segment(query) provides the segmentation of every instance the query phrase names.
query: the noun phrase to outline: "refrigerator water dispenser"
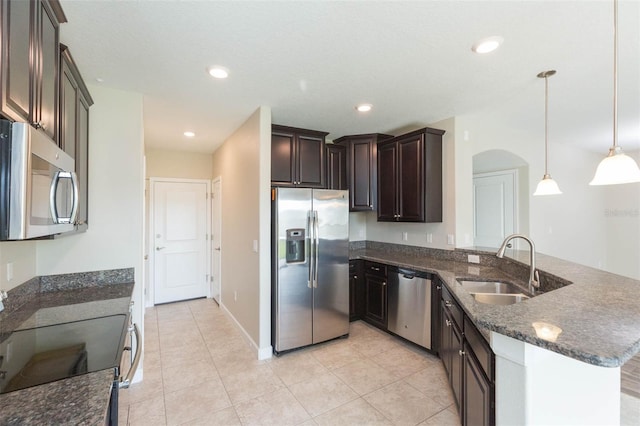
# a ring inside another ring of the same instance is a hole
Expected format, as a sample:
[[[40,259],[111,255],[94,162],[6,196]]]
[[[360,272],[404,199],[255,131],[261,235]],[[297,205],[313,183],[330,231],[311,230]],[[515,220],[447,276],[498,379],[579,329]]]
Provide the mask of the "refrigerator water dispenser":
[[[293,229],[286,229],[286,263],[294,263],[305,262],[305,228],[297,228]]]

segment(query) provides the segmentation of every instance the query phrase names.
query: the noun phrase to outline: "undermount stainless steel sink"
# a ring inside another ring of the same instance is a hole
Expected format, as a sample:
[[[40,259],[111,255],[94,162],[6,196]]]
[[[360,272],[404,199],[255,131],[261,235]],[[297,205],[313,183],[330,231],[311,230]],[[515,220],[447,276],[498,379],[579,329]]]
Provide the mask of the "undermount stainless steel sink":
[[[498,305],[507,305],[517,303],[530,298],[521,288],[511,283],[498,281],[484,281],[462,280],[458,280],[462,287],[472,295],[478,302],[482,303]]]
[[[530,298],[523,294],[501,294],[479,293],[471,293],[477,302],[488,304],[499,305],[508,305],[517,303]]]

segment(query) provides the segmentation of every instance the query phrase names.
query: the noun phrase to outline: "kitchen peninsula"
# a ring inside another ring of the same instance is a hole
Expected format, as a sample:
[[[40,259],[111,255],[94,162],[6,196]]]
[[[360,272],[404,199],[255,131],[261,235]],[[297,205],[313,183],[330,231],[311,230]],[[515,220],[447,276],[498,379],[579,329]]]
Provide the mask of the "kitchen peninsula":
[[[620,406],[620,366],[640,351],[640,307],[637,303],[639,281],[543,255],[538,256],[543,293],[522,302],[504,306],[478,303],[458,282],[460,278],[474,278],[480,280],[506,280],[525,285],[528,275],[527,252],[515,253],[515,259],[498,259],[493,252],[481,249],[438,250],[366,241],[352,243],[351,259],[363,259],[435,274],[439,277],[467,315],[487,339],[496,356],[496,424],[542,424],[546,423],[599,424],[619,424]],[[543,322],[562,330],[555,338],[536,333],[533,323]],[[479,255],[480,264],[467,263],[468,254]]]

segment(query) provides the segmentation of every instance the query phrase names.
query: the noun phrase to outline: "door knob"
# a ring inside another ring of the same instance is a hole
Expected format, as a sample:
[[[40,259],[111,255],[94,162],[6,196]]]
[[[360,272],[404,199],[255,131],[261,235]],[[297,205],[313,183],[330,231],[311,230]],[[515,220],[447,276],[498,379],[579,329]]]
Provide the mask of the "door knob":
[[[156,247],[156,251],[159,251],[165,248],[166,247]]]
[[[220,247],[216,247],[215,249],[214,247],[214,250],[219,251],[222,249]]]

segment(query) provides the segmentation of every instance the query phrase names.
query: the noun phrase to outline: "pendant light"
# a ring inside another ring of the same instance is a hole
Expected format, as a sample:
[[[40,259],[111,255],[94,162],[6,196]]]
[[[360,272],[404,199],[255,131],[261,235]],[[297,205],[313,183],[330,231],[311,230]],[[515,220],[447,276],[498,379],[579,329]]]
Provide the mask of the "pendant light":
[[[545,79],[545,168],[544,175],[541,181],[539,182],[533,195],[535,196],[542,195],[551,195],[562,194],[557,184],[548,172],[548,77],[552,76],[556,74],[556,70],[550,70],[539,73],[536,77]]]
[[[634,160],[630,157],[624,154],[617,143],[617,129],[618,125],[617,108],[618,77],[617,72],[617,64],[618,60],[617,56],[618,46],[617,25],[618,11],[618,1],[614,0],[614,77],[613,86],[614,90],[613,97],[613,145],[609,150],[608,155],[599,163],[594,177],[589,185],[609,185],[640,182],[640,169]]]

